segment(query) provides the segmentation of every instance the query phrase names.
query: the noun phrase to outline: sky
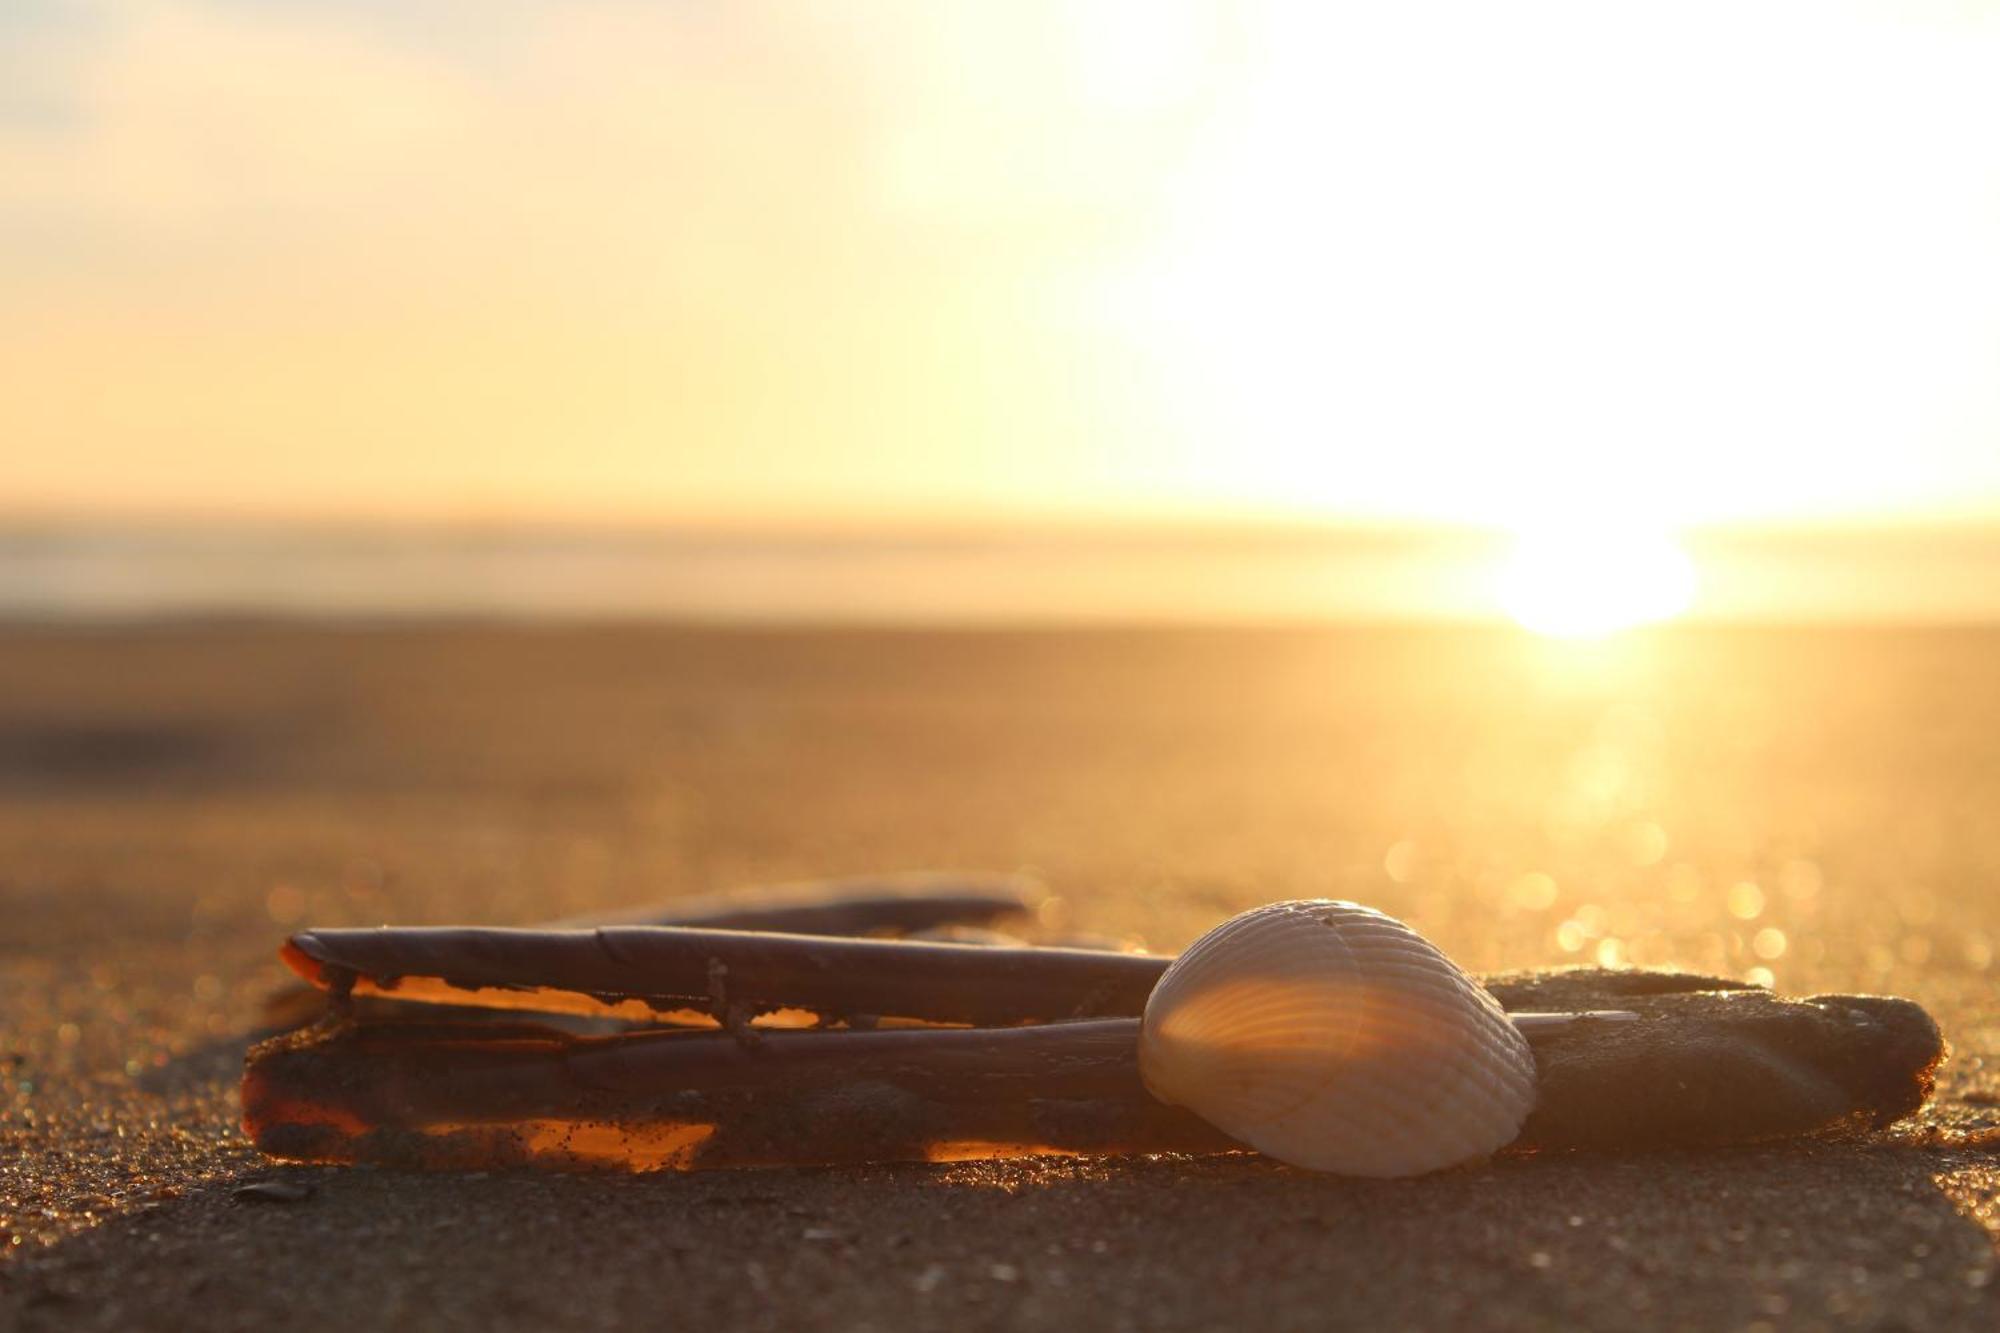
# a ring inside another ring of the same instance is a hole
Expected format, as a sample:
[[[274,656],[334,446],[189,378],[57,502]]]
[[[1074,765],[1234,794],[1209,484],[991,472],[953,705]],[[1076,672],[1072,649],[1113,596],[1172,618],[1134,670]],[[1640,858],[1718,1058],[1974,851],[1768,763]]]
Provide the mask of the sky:
[[[947,521],[1012,516],[1289,518],[1603,528],[1930,515],[2000,521],[2000,5],[1957,3],[1478,3],[1323,6],[1102,3],[249,0],[8,0],[0,26],[0,515],[553,520]]]

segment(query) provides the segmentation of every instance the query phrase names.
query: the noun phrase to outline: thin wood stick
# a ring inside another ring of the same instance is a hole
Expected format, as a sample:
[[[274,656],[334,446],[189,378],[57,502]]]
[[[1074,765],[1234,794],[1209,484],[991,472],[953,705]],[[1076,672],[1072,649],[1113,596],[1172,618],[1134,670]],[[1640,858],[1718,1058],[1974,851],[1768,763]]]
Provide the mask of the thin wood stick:
[[[1024,876],[960,872],[906,872],[815,881],[744,891],[689,897],[548,923],[546,929],[633,925],[683,926],[818,935],[899,935],[957,925],[981,926],[1029,913],[1048,894],[1038,882]],[[307,985],[282,987],[265,1000],[266,1021],[272,1031],[287,1030],[316,1021],[325,1013],[323,996]],[[437,988],[418,985],[397,996],[376,992],[363,1006],[391,1017],[409,1001],[465,1006],[470,997],[423,993]],[[531,1004],[527,996],[515,993],[504,1007],[603,1016],[603,1005],[564,1000]]]
[[[457,1004],[490,1003],[498,1007],[596,1007],[607,1012],[634,998],[663,1011],[693,1008],[721,1017],[782,1009],[806,1010],[825,1018],[885,1017],[991,1026],[1139,1013],[1169,958],[1104,951],[1045,947],[1016,948],[634,925],[573,931],[476,928],[391,928],[305,931],[289,939],[282,956],[300,975],[327,989]]]
[[[951,925],[985,925],[1030,913],[1047,892],[1038,882],[1023,876],[950,872],[916,872],[850,877],[683,898],[548,923],[551,928],[579,928],[618,925],[667,925],[834,936],[911,933]]]

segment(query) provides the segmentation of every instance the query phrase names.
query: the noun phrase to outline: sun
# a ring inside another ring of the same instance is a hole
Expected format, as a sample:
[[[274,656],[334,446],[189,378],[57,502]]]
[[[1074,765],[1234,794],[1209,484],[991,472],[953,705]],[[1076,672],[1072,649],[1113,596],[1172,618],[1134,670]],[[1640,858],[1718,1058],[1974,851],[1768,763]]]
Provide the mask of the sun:
[[[1525,629],[1554,637],[1575,638],[1601,637],[1632,626],[1667,619],[1687,610],[1695,594],[1696,574],[1690,558],[1672,538],[1660,533],[1595,526],[1587,528],[1539,528],[1521,535],[1500,580],[1500,602],[1508,614]]]

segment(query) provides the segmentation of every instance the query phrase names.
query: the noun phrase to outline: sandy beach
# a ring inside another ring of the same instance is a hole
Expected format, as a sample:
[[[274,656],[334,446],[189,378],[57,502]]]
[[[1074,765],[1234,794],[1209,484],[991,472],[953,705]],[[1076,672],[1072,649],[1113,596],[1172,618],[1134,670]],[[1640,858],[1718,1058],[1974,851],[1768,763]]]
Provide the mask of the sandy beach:
[[[1587,645],[1477,629],[985,631],[215,624],[0,630],[0,1327],[778,1328],[1993,1328],[2000,1320],[2000,1158],[1978,1136],[2000,1122],[2000,629],[1665,629]],[[1051,922],[1172,952],[1229,912],[1279,897],[1349,896],[1409,920],[1472,970],[1585,963],[1752,975],[1790,993],[1887,992],[1922,1001],[1953,1043],[1936,1107],[1922,1122],[1864,1140],[1627,1157],[1508,1158],[1426,1179],[1354,1182],[1245,1159],[1068,1160],[605,1178],[505,1172],[462,1177],[275,1166],[237,1129],[236,1081],[288,930],[308,925],[526,923],[688,894],[858,872],[958,868],[1032,873],[1060,897]],[[241,1186],[274,1179],[310,1186],[295,1203],[240,1198]]]

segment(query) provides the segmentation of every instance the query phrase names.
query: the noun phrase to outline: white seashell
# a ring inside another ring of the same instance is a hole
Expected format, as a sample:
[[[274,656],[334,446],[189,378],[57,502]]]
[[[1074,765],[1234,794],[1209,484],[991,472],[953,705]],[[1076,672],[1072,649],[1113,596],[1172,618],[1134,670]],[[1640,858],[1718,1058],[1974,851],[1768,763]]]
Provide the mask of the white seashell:
[[[1536,1071],[1530,1047],[1492,995],[1408,926],[1372,909],[1345,901],[1311,900],[1270,904],[1228,920],[1197,941],[1170,966],[1150,995],[1143,1021],[1138,1063],[1146,1086],[1161,1101],[1185,1107],[1244,1143],[1292,1165],[1353,1176],[1412,1176],[1487,1156],[1516,1137],[1535,1101]]]

